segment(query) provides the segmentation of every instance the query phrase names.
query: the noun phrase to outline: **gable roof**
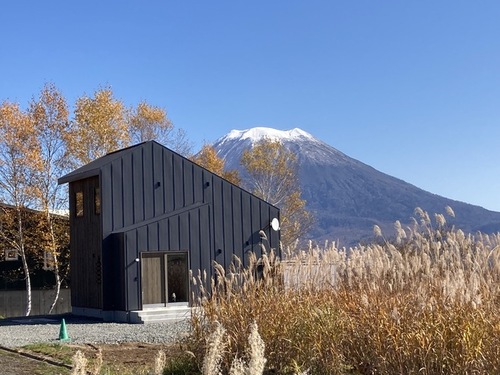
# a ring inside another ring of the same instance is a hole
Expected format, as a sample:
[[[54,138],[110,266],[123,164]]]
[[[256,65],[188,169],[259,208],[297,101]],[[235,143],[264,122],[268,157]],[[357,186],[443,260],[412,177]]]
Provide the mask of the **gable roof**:
[[[105,155],[61,177],[57,180],[59,185],[95,176],[99,176],[101,169],[106,165],[117,159],[118,159],[140,147],[151,143],[165,149],[167,149],[173,153],[205,170],[211,174],[216,176],[229,183],[246,192],[269,205],[277,208],[278,207],[255,195],[244,188],[233,183],[200,165],[180,154],[153,140],[150,140],[115,151]]]
[[[166,147],[162,145],[155,141],[146,141],[138,144],[109,153],[63,176],[58,179],[58,185],[71,182],[89,177],[98,176],[101,168],[106,165],[128,153],[132,152],[132,150],[136,148],[141,147],[145,144],[150,143],[156,143],[162,147]]]

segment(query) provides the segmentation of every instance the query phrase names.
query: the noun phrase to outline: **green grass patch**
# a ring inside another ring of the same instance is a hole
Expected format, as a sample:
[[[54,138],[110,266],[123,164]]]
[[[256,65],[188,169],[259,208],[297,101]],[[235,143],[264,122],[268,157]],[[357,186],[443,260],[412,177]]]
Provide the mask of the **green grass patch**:
[[[173,357],[168,360],[164,369],[163,375],[196,375],[201,373],[193,357],[186,355],[181,355],[178,357]]]
[[[66,345],[56,344],[38,343],[24,346],[22,348],[29,351],[40,354],[48,356],[52,358],[60,361],[65,364],[72,365],[72,357],[75,353],[75,349]]]

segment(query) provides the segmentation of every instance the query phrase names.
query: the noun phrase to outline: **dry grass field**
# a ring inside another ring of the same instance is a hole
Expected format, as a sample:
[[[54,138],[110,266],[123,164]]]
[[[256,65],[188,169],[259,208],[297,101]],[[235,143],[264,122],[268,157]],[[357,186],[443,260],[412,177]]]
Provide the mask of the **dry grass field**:
[[[396,221],[397,237],[387,241],[378,227],[373,228],[377,238],[374,243],[349,249],[339,249],[333,244],[291,251],[280,261],[271,249],[260,259],[252,258],[250,267],[242,268],[238,258],[229,273],[216,264],[217,279],[209,280],[198,274],[194,282],[205,292],[199,303],[200,308],[192,317],[194,331],[186,346],[203,374],[461,374],[500,374],[500,235],[467,234],[448,225],[443,214],[431,216],[417,208],[413,226],[404,228]],[[447,215],[454,215],[452,209],[447,207]]]
[[[240,259],[235,259],[230,271],[215,263],[216,277],[210,280],[203,274],[196,275],[192,281],[202,293],[191,316],[192,332],[185,340],[167,348],[148,347],[145,355],[133,347],[72,348],[65,359],[74,366],[66,374],[121,374],[216,375],[220,374],[237,375],[286,374],[301,375],[346,374],[500,374],[500,235],[467,234],[447,224],[445,215],[436,214],[431,218],[427,212],[417,209],[413,226],[403,228],[399,222],[395,223],[396,237],[389,239],[375,226],[373,243],[348,249],[338,247],[333,243],[302,249],[291,249],[279,260],[272,249],[263,248],[264,255],[258,259],[250,253],[250,265],[243,268]],[[446,214],[455,215],[449,207]]]

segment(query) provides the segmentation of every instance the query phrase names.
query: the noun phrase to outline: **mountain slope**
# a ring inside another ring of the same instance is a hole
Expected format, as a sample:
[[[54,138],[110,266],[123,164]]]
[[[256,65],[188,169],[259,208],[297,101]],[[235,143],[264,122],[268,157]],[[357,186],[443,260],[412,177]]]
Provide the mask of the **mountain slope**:
[[[373,225],[379,225],[390,236],[395,221],[399,220],[404,224],[409,224],[417,206],[431,214],[445,212],[445,207],[450,206],[455,212],[457,218],[447,218],[448,222],[468,232],[481,231],[487,233],[500,231],[500,213],[432,194],[406,182],[383,173],[359,161],[349,157],[333,147],[317,139],[300,129],[281,131],[269,128],[260,127],[242,131],[234,130],[216,141],[213,146],[226,163],[226,169],[239,169],[244,181],[246,177],[240,163],[242,152],[263,138],[278,140],[297,156],[299,165],[299,179],[307,208],[315,215],[316,224],[308,237],[317,241],[328,240],[339,241],[341,245],[349,246],[373,238]]]

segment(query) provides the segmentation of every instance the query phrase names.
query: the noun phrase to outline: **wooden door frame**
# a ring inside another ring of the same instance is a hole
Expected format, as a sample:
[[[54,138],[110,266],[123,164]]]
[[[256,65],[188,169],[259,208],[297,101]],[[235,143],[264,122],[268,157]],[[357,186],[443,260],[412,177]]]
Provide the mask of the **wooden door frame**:
[[[187,296],[188,301],[185,303],[189,305],[190,295],[189,264],[190,262],[188,250],[179,250],[173,251],[163,250],[161,251],[141,251],[139,255],[141,264],[140,269],[140,279],[141,283],[140,288],[140,302],[142,309],[147,308],[157,308],[166,307],[170,305],[179,304],[179,303],[169,301],[170,297],[168,294],[168,257],[176,255],[186,255],[186,269],[188,277],[185,281],[186,284]],[[144,255],[152,257],[156,256],[161,257],[162,266],[162,274],[164,289],[161,294],[165,297],[165,302],[161,302],[152,304],[143,304],[144,292],[144,278],[143,259]]]

